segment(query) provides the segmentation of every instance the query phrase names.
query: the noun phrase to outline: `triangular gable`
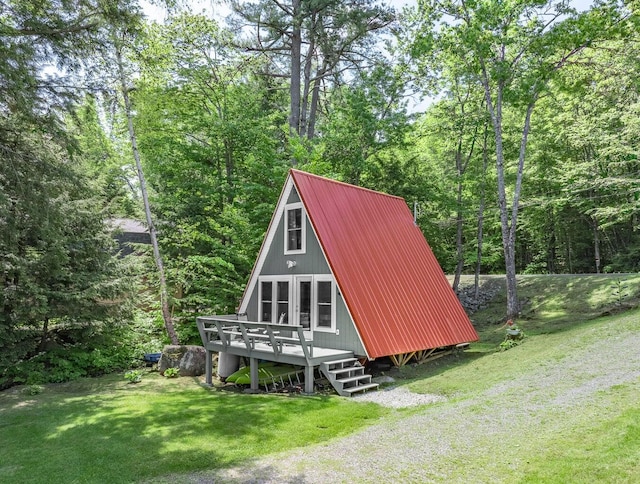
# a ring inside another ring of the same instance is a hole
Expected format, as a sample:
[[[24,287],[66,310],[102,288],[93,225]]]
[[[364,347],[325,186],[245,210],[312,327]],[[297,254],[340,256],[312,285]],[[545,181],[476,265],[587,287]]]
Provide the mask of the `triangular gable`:
[[[251,297],[256,287],[259,278],[262,273],[274,239],[277,235],[279,225],[292,192],[295,191],[300,195],[294,182],[292,175],[295,170],[291,170],[284,185],[261,247],[239,306],[239,313],[243,314],[247,312]],[[318,239],[318,236],[312,223],[311,225],[312,231],[332,276],[336,280],[323,248]],[[360,342],[366,353],[366,349],[357,328],[354,329]],[[309,215],[302,199],[303,209],[308,222],[310,223]],[[353,319],[349,312],[349,308],[346,307],[347,312],[353,325]],[[368,358],[369,354],[365,354]]]
[[[447,280],[420,229],[414,224],[412,215],[403,199],[309,174],[292,169],[287,184],[293,180],[338,286],[370,358],[379,357],[453,345],[477,340],[478,336]]]
[[[282,190],[275,210],[273,214],[268,228],[249,279],[239,306],[239,313],[246,313],[250,298],[256,286],[258,278],[261,272],[270,248],[277,231],[278,224],[282,216],[289,197],[293,188],[293,181],[291,175],[289,174]]]

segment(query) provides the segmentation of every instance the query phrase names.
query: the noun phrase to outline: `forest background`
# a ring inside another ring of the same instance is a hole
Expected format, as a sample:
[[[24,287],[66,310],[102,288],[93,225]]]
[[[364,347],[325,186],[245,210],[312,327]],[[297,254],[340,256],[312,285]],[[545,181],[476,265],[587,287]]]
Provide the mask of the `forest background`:
[[[639,201],[640,64],[636,2],[598,1],[579,10],[569,1],[424,0],[402,11],[373,0],[225,1],[226,22],[195,11],[179,1],[150,2],[168,12],[162,23],[149,21],[136,0],[0,0],[0,386],[62,380],[126,368],[144,352],[160,350],[168,338],[163,328],[174,328],[177,341],[197,343],[196,315],[234,313],[289,168],[293,167],[405,198],[445,272],[455,274],[453,290],[458,290],[459,274],[505,274],[511,283],[505,318],[519,315],[515,274],[632,272],[640,270]],[[109,221],[119,217],[145,220],[145,193],[151,230],[157,233],[158,251],[137,247],[137,256],[119,257]],[[431,100],[424,112],[414,112],[417,96]]]

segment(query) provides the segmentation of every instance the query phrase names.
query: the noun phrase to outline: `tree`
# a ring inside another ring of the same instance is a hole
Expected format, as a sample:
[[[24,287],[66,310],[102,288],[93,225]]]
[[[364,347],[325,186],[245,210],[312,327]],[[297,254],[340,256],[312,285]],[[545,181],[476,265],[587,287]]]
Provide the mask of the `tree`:
[[[207,312],[226,314],[234,312],[258,250],[289,165],[281,127],[287,121],[281,111],[283,96],[263,82],[270,79],[254,74],[262,68],[262,61],[235,50],[231,42],[231,36],[215,22],[202,16],[184,13],[171,18],[162,26],[150,26],[144,40],[141,76],[132,95],[136,110],[136,127],[143,164],[151,190],[151,200],[161,233],[160,246],[166,257],[167,278],[172,297],[172,311],[181,339],[199,338],[193,325],[193,316]]]
[[[381,172],[375,168],[381,162],[381,153],[396,149],[402,149],[406,143],[406,136],[410,128],[404,96],[404,86],[401,80],[394,72],[391,64],[381,63],[367,72],[361,72],[350,84],[334,89],[331,94],[330,105],[323,120],[319,125],[320,136],[316,144],[320,163],[329,165],[328,172],[335,174],[348,183],[376,188],[383,184]]]
[[[89,58],[100,46],[98,40],[109,25],[121,25],[130,23],[139,16],[136,2],[129,0],[106,2],[99,0],[46,0],[35,2],[27,0],[1,0],[0,5],[0,77],[0,107],[6,112],[20,113],[41,125],[48,124],[49,129],[56,128],[59,135],[62,131],[60,124],[62,115],[79,96],[83,96],[84,81],[80,76]]]
[[[160,252],[156,230],[150,206],[146,180],[143,170],[137,143],[136,133],[134,128],[132,106],[129,94],[130,88],[128,84],[128,77],[125,71],[122,51],[124,47],[124,36],[119,39],[114,37],[114,45],[117,75],[120,86],[120,93],[122,97],[124,110],[127,121],[127,126],[132,153],[134,159],[143,202],[145,215],[152,245],[154,259],[159,276],[161,310],[166,332],[173,346],[179,344],[179,339],[174,326],[170,309],[166,278],[163,259]]]
[[[0,387],[11,383],[11,369],[19,362],[47,349],[52,326],[59,328],[76,326],[91,328],[99,333],[107,330],[103,325],[115,327],[121,317],[126,316],[128,283],[121,262],[116,258],[112,240],[105,224],[101,204],[91,196],[92,188],[85,178],[75,170],[64,147],[39,132],[33,125],[17,118],[3,116],[0,122],[0,155],[3,161],[0,173],[0,301],[0,380]]]
[[[563,155],[554,178],[562,187],[556,191],[556,203],[575,213],[589,227],[586,234],[573,236],[592,241],[588,259],[578,266],[582,271],[597,272],[604,270],[633,270],[637,265],[637,243],[633,234],[637,231],[640,206],[638,199],[638,128],[639,92],[636,82],[639,67],[637,46],[634,37],[618,41],[603,43],[586,51],[583,63],[569,67],[556,82],[554,96],[545,106],[541,114],[547,126],[551,124],[549,119],[560,120],[545,140],[545,148],[554,150]]]
[[[588,12],[578,13],[566,0],[543,2],[534,1],[512,2],[497,2],[485,1],[473,2],[436,0],[432,2],[420,2],[418,9],[418,32],[411,48],[414,57],[437,49],[456,60],[482,86],[495,140],[495,159],[498,197],[507,286],[507,318],[516,318],[519,312],[516,281],[516,232],[528,140],[534,108],[560,70],[594,42],[615,34],[613,28],[626,13],[615,5],[598,4]],[[519,152],[514,164],[505,157],[504,144],[505,138],[503,111],[506,106],[511,106],[520,113]],[[511,168],[515,175],[513,185],[507,188]]]
[[[246,43],[246,49],[265,56],[270,62],[270,75],[289,79],[289,126],[291,135],[311,139],[316,135],[316,122],[323,88],[327,90],[330,85],[339,85],[345,71],[364,67],[375,60],[375,41],[372,34],[384,30],[392,21],[394,16],[392,10],[371,0],[351,0],[347,1],[323,0],[310,2],[298,0],[283,2],[272,0],[259,0],[255,2],[231,2],[239,30],[251,26],[254,30],[253,38]]]
[[[0,2],[0,155],[0,328],[0,378],[5,385],[20,361],[47,349],[52,328],[75,326],[91,329],[95,334],[114,326],[126,308],[126,290],[122,267],[112,251],[112,241],[105,226],[101,203],[92,197],[94,189],[75,165],[78,158],[77,144],[65,129],[65,123],[73,109],[75,100],[84,96],[85,86],[80,77],[89,55],[101,46],[96,40],[104,33],[106,26],[126,24],[137,16],[137,10],[130,1],[109,2],[82,0],[71,2],[55,0],[36,2],[15,0]],[[86,334],[82,341],[88,343]]]

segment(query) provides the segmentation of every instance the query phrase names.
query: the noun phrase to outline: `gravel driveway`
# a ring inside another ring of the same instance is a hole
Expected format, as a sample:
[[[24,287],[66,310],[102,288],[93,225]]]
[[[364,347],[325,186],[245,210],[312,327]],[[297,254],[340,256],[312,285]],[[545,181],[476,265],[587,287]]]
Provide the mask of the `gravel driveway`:
[[[417,404],[424,406],[410,416],[398,412],[376,424],[343,438],[277,455],[268,456],[242,467],[179,477],[180,482],[290,483],[383,482],[505,482],[500,466],[509,466],[517,472],[521,465],[519,454],[535,455],[546,450],[534,448],[541,441],[531,437],[543,432],[549,434],[570,432],[578,420],[598,416],[616,415],[615,410],[600,392],[621,384],[638,384],[640,380],[640,333],[633,333],[624,339],[611,335],[606,339],[572,351],[560,361],[544,361],[517,380],[501,382],[470,398],[446,401],[441,396],[412,394],[404,387],[368,394],[364,399],[378,399],[379,403],[396,407]],[[464,465],[473,461],[473,468]]]

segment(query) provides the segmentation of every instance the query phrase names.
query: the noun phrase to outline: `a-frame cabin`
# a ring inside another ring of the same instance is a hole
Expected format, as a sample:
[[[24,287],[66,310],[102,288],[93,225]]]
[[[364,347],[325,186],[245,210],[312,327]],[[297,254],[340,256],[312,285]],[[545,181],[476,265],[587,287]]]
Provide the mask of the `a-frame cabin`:
[[[285,184],[239,307],[239,315],[200,317],[197,322],[207,351],[221,351],[257,359],[299,364],[305,367],[305,391],[313,392],[313,368],[318,365],[342,395],[373,387],[357,361],[389,356],[397,366],[415,358],[420,361],[434,352],[477,340],[478,336],[447,280],[427,242],[403,199],[291,169]],[[206,376],[211,383],[210,364]],[[257,366],[251,373],[257,378]]]

